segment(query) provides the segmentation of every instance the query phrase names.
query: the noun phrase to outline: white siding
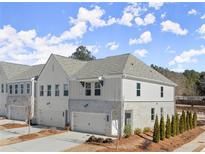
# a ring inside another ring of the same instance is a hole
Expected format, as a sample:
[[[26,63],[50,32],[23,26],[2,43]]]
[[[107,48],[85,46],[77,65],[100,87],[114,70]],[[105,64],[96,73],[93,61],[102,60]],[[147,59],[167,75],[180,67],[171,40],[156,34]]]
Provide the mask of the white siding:
[[[63,86],[64,84],[68,84],[68,78],[64,71],[60,65],[55,59],[52,55],[41,73],[38,80],[37,87],[37,113],[38,115],[37,120],[39,123],[40,119],[46,119],[48,117],[42,117],[40,118],[39,115],[48,116],[50,115],[45,114],[41,114],[38,112],[43,112],[44,110],[47,114],[49,110],[50,112],[48,113],[52,115],[49,116],[51,116],[57,112],[62,112],[61,116],[59,117],[59,121],[62,121],[62,116],[65,115],[64,111],[68,110],[68,101],[69,97],[67,96],[63,96]],[[60,86],[60,96],[55,96],[55,84],[59,84]],[[47,85],[51,85],[51,96],[47,96]],[[40,86],[43,85],[44,87],[44,96],[40,96]],[[60,124],[59,127],[62,127],[63,124]],[[55,119],[56,121],[56,116]]]
[[[112,101],[116,101],[121,99],[121,79],[119,78],[105,78],[103,87],[101,87],[101,95],[99,96],[95,96],[94,91],[95,93],[95,87],[94,87],[95,82],[98,82],[97,78],[95,81],[91,81],[91,96],[86,96],[85,93],[85,87],[82,86],[80,82],[81,81],[70,81],[70,99],[88,100],[101,100]]]
[[[148,82],[139,81],[135,80],[127,79],[123,79],[123,95],[124,101],[160,101],[174,101],[174,87],[170,86],[167,86],[159,84]],[[139,96],[136,95],[136,84],[139,83],[141,84],[141,95]],[[162,85],[164,88],[164,95],[162,98],[160,95],[160,89]]]

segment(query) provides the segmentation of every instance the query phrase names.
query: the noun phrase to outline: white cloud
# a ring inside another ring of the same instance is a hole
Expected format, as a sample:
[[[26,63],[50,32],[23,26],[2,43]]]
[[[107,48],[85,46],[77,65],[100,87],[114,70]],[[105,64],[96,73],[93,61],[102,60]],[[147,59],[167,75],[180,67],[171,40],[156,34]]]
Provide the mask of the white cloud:
[[[122,17],[119,21],[119,24],[128,26],[129,27],[133,26],[132,25],[132,21],[134,17],[131,13],[126,13],[128,12],[124,13]]]
[[[199,18],[204,19],[205,19],[205,14],[204,14]]]
[[[168,47],[165,49],[165,52],[173,54],[174,53],[176,53],[175,49],[174,51],[170,46],[166,46]]]
[[[197,11],[194,9],[192,9],[188,11],[188,14],[191,15],[197,15]]]
[[[177,35],[185,35],[189,32],[187,31],[189,30],[181,28],[180,24],[179,24],[175,22],[169,21],[171,20],[168,20],[161,22],[161,25],[162,29],[160,29],[164,32],[171,32]]]
[[[160,15],[161,19],[164,19],[166,17],[167,13],[165,12]]]
[[[151,7],[155,9],[155,10],[159,10],[163,5],[163,2],[149,2],[149,7]]]
[[[145,31],[147,32],[142,33],[138,39],[129,39],[129,45],[140,44],[146,44],[152,41],[152,36],[150,31]]]
[[[155,22],[156,18],[152,13],[150,13],[148,14],[144,17],[144,19],[140,18],[142,17],[136,17],[135,19],[135,23],[140,26],[143,26],[141,25],[145,26],[151,24],[153,24]]]
[[[0,29],[1,36],[0,34],[0,60],[1,60],[18,63],[30,64],[34,64],[45,63],[51,53],[54,53],[59,54],[64,56],[68,56],[72,54],[78,46],[77,44],[70,43],[67,41],[62,42],[57,41],[58,43],[52,39],[54,39],[54,36],[50,35],[51,34],[45,36],[39,37],[34,29],[26,31],[18,31],[10,25],[7,25]],[[92,53],[96,53],[98,50],[98,46],[94,45],[87,45],[87,48],[91,50]],[[55,37],[56,40],[61,40],[62,38]],[[74,30],[69,30],[72,31]]]
[[[118,49],[119,45],[118,43],[114,42],[110,42],[106,44],[106,48],[109,48],[109,50],[114,50]]]
[[[135,52],[133,54],[137,57],[146,57],[146,56],[148,53],[149,52],[145,49],[137,49],[139,50],[135,50]]]
[[[170,66],[181,64],[186,63],[193,63],[197,62],[197,59],[195,57],[202,55],[205,55],[205,47],[200,47],[202,48],[197,50],[195,49],[191,49],[187,51],[182,52],[181,54],[177,56],[171,61],[169,63]]]
[[[205,24],[200,25],[202,26],[196,31],[200,34],[201,38],[205,39]]]
[[[171,71],[178,72],[184,72],[185,68],[184,69],[183,65],[179,64],[175,67],[174,68],[170,68]]]

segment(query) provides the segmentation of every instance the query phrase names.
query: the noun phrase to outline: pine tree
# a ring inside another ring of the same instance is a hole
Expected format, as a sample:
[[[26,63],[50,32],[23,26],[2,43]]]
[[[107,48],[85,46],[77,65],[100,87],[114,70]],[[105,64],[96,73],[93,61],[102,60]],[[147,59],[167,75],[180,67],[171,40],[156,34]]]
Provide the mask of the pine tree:
[[[184,109],[182,112],[183,124],[183,132],[187,130],[186,117]]]
[[[190,117],[189,112],[190,111],[187,111],[186,116],[186,126],[187,130],[190,130],[190,126],[189,121],[190,123],[189,119],[189,115]]]
[[[176,112],[175,117],[176,123],[175,121],[176,125],[176,135],[180,134],[179,133],[179,117],[177,113]]]
[[[165,136],[165,126],[164,117],[162,115],[160,122],[160,140],[164,140]]]
[[[167,115],[166,128],[165,134],[166,138],[170,138],[171,134],[171,124],[170,120],[169,115]]]
[[[193,120],[192,112],[190,110],[189,115],[189,121],[190,129],[193,129],[193,122],[192,124]]]
[[[156,116],[154,127],[153,138],[153,142],[154,142],[158,143],[160,139],[160,132],[158,120],[158,116]]]
[[[193,117],[193,127],[194,129],[197,125],[197,116],[196,112],[194,112]]]
[[[180,116],[179,128],[179,132],[182,134],[184,131],[184,120],[183,122],[184,118],[183,120],[183,115]]]
[[[176,134],[176,124],[175,117],[176,116],[172,115],[171,128],[171,136],[173,136],[173,138]]]

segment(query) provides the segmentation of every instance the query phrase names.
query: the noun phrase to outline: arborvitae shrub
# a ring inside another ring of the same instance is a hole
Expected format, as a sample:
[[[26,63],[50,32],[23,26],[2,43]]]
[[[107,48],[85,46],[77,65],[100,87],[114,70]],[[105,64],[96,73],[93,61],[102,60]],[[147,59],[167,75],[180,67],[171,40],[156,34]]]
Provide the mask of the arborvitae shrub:
[[[189,116],[189,111],[187,111],[186,116],[186,130],[190,130],[190,126],[189,121],[190,123],[189,119],[190,115]]]
[[[194,129],[197,125],[197,116],[196,112],[194,112],[193,117],[193,127]]]
[[[184,122],[183,115],[180,116],[179,126],[179,130],[180,134],[184,132]]]
[[[182,112],[183,124],[183,132],[187,130],[186,117],[184,109]]]
[[[173,136],[173,138],[176,134],[176,124],[175,117],[176,116],[172,115],[171,128],[171,136]]]
[[[175,121],[176,125],[176,135],[180,134],[179,133],[179,116],[176,112],[175,117],[175,119],[176,123]]]
[[[167,116],[166,125],[166,129],[165,134],[166,138],[170,138],[171,134],[171,124],[170,119],[168,114]]]
[[[160,120],[160,140],[164,140],[165,136],[165,127],[164,116],[162,116]]]
[[[156,116],[154,127],[153,138],[153,142],[154,142],[158,143],[160,139],[160,131],[159,127],[158,116]]]
[[[193,116],[191,110],[189,113],[189,121],[190,129],[193,129]]]

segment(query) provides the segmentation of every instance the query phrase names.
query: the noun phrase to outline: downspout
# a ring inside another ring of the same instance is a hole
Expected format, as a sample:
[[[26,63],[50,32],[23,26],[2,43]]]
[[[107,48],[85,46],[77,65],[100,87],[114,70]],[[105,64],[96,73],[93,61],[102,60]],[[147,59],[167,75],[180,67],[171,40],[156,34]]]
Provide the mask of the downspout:
[[[34,116],[34,108],[35,94],[35,78],[32,78],[31,81],[31,88],[32,86],[31,93],[31,98],[30,111],[30,116],[29,114],[30,117],[28,118],[32,119]]]

